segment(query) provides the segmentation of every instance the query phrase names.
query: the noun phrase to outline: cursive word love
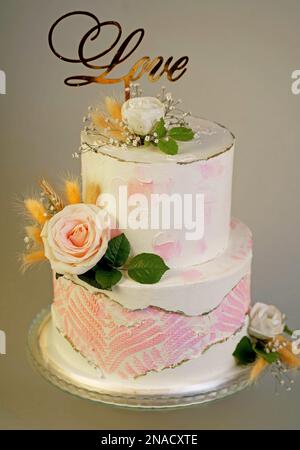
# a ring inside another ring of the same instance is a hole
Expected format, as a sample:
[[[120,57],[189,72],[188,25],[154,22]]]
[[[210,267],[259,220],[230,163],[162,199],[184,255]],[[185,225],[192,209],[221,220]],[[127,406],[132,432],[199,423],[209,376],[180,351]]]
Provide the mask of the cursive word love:
[[[186,67],[189,60],[187,56],[181,57],[174,61],[172,56],[165,60],[161,55],[151,59],[148,55],[138,59],[124,75],[119,77],[113,77],[112,71],[129,58],[135,51],[142,41],[145,33],[143,28],[139,28],[131,32],[122,42],[122,29],[120,24],[115,21],[108,21],[100,22],[96,16],[89,12],[79,11],[75,11],[66,14],[59,18],[52,26],[49,32],[48,40],[51,51],[61,60],[72,63],[82,63],[86,68],[103,71],[96,76],[84,75],[77,75],[66,78],[64,83],[70,86],[81,86],[93,83],[106,84],[114,84],[123,82],[125,90],[125,98],[129,99],[129,87],[132,82],[136,81],[146,74],[151,82],[158,81],[165,73],[168,80],[174,82],[181,78],[187,69]],[[78,51],[78,58],[73,58],[62,56],[55,48],[53,42],[53,36],[56,29],[59,24],[66,19],[74,15],[87,16],[93,20],[94,24],[84,35],[79,42]],[[87,51],[88,43],[97,39],[105,27],[109,27],[116,32],[114,38],[109,47],[93,56],[86,57]],[[108,64],[95,64],[94,62],[98,60],[113,51],[113,56]]]

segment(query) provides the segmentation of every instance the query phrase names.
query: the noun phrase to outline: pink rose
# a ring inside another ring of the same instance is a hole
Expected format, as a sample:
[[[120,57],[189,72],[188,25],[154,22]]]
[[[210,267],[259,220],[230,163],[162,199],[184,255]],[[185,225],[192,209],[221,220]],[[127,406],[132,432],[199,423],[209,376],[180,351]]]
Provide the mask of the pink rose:
[[[110,237],[110,230],[108,224],[106,212],[94,205],[84,204],[73,204],[66,207],[51,218],[44,226],[41,235],[44,244],[45,256],[49,259],[52,269],[57,273],[63,274],[67,273],[80,275],[84,273],[96,265],[99,260],[103,257],[106,251]]]

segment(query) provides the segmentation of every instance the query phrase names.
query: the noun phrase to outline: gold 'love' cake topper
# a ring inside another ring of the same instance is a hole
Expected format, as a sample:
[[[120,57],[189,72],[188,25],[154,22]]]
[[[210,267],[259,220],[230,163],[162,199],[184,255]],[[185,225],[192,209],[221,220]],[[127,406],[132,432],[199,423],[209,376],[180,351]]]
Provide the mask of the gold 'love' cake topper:
[[[125,90],[125,99],[127,100],[130,95],[130,84],[135,81],[141,78],[143,74],[148,74],[148,79],[152,82],[159,80],[165,72],[169,81],[176,81],[181,78],[187,69],[186,67],[189,60],[188,56],[183,56],[174,61],[172,56],[164,60],[163,56],[158,56],[152,59],[147,55],[137,60],[126,74],[117,78],[112,77],[112,71],[131,56],[138,47],[143,39],[145,33],[143,28],[139,28],[131,32],[121,43],[122,30],[121,25],[115,21],[108,21],[100,22],[96,16],[90,12],[80,11],[74,11],[68,13],[57,19],[50,29],[48,37],[50,47],[53,53],[61,60],[72,63],[80,63],[90,69],[103,71],[96,76],[86,75],[77,75],[69,77],[64,80],[66,85],[71,86],[81,86],[93,83],[106,84],[114,84],[123,82]],[[78,58],[69,58],[58,53],[53,44],[53,34],[59,24],[67,18],[75,15],[78,16],[87,16],[93,20],[94,24],[84,35],[80,41],[78,48]],[[95,41],[100,35],[104,27],[110,27],[116,30],[116,36],[110,46],[96,55],[89,57],[85,56],[88,41]],[[117,48],[109,64],[97,65],[93,63]]]

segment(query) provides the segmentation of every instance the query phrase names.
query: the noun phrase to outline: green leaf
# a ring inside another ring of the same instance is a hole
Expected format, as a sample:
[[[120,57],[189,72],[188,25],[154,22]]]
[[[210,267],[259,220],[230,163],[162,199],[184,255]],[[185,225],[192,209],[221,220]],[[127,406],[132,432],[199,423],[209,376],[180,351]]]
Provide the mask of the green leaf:
[[[153,131],[157,133],[158,140],[159,139],[165,137],[167,133],[167,130],[165,126],[165,123],[163,118],[161,118],[156,125]]]
[[[130,244],[124,233],[122,233],[109,241],[107,250],[103,258],[105,263],[113,267],[120,267],[125,264],[128,258],[130,251]]]
[[[174,155],[178,153],[178,145],[176,141],[174,139],[170,138],[160,138],[158,144],[159,149],[165,153],[170,155]]]
[[[168,135],[174,139],[178,141],[188,141],[193,139],[194,137],[194,133],[192,129],[191,128],[183,127],[174,127],[169,130]]]
[[[101,289],[109,289],[120,281],[122,277],[122,273],[119,270],[111,268],[105,268],[104,267],[97,269],[97,270],[95,274],[95,279]]]
[[[253,348],[251,340],[246,336],[244,336],[238,344],[234,352],[233,351],[233,356],[237,359],[240,364],[246,364],[253,363],[257,357],[256,353]]]
[[[267,353],[265,349],[265,345],[264,345],[258,341],[253,348],[256,354],[264,359],[270,364],[274,363],[275,362],[279,359],[280,356],[278,352],[273,352]]]
[[[128,269],[128,273],[129,277],[138,282],[144,284],[152,284],[156,283],[160,280],[162,276],[169,268],[164,262],[160,256],[154,254],[148,253],[143,253],[136,256],[129,262]]]
[[[293,334],[293,330],[292,330],[286,325],[285,324],[284,331],[287,335],[292,336]]]
[[[93,287],[100,289],[101,287],[97,282],[95,279],[95,268],[93,268],[83,274],[79,275],[78,274],[78,278],[85,282]],[[95,267],[97,267],[96,265]]]

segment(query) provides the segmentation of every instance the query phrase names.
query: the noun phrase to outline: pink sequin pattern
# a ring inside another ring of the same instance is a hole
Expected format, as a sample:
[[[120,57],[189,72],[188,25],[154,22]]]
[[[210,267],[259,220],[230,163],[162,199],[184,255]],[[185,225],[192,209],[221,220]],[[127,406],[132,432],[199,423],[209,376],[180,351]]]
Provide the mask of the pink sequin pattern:
[[[112,300],[106,295],[99,292],[91,293],[85,288],[63,277],[55,281],[55,296],[53,306],[53,310],[55,314],[55,324],[63,335],[86,357],[88,361],[99,367],[105,376],[114,374],[122,378],[132,378],[146,374],[150,371],[158,371],[200,356],[207,348],[232,336],[243,325],[250,301],[250,277],[247,275],[226,295],[218,307],[204,315],[196,316],[189,316],[176,312],[172,312],[150,306],[140,310],[129,310]]]

